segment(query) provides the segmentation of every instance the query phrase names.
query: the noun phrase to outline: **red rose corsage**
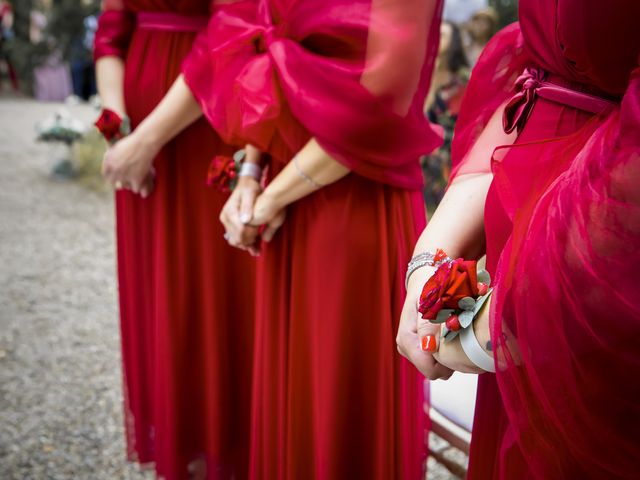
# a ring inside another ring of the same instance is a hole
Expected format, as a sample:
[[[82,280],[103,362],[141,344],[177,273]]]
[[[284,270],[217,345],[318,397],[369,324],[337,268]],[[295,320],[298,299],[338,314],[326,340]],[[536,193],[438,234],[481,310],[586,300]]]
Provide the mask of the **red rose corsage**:
[[[477,270],[477,261],[467,261],[463,259],[457,259],[442,263],[436,271],[424,285],[420,298],[418,310],[424,319],[437,324],[445,324],[441,334],[446,342],[456,337],[461,330],[469,327],[491,293],[489,273],[485,270]]]
[[[131,133],[131,125],[128,116],[120,117],[115,111],[105,108],[95,123],[96,128],[97,128],[108,142],[112,143]]]
[[[240,168],[245,156],[245,150],[238,150],[233,156],[223,155],[218,155],[214,157],[209,166],[207,177],[207,185],[212,186],[223,193],[229,193],[235,188],[239,174]]]

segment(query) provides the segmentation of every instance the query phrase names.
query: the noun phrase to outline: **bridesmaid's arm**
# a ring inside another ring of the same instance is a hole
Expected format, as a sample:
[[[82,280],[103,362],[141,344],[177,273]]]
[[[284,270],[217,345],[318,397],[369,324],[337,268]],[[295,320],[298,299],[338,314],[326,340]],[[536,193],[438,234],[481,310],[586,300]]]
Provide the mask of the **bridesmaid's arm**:
[[[125,67],[124,62],[120,57],[114,56],[106,56],[99,58],[96,62],[96,75],[97,87],[103,107],[114,111],[122,117],[126,115],[126,111],[124,97],[124,75]]]
[[[414,254],[442,249],[452,258],[477,258],[482,255],[484,248],[484,234],[483,217],[485,198],[492,179],[491,173],[459,175],[449,187],[435,213],[420,237],[415,247]],[[407,288],[407,294],[402,312],[396,340],[398,351],[409,360],[429,379],[448,378],[453,372],[447,366],[441,365],[432,354],[433,350],[427,353],[421,349],[421,339],[428,335],[435,335],[435,340],[439,340],[439,326],[422,319],[417,309],[422,288],[431,275],[436,271],[434,267],[425,266],[416,270],[410,277]]]
[[[318,143],[315,139],[311,139],[269,184],[258,198],[256,202],[251,220],[245,223],[256,225],[267,224],[266,228],[262,235],[262,239],[269,242],[284,220],[284,211],[285,207],[325,186],[338,181],[349,173],[349,169],[331,157]]]
[[[163,146],[202,115],[201,108],[180,75],[165,96],[152,112],[139,124],[132,134],[119,141],[106,152],[103,164],[103,173],[106,179],[114,185],[118,182],[145,197],[151,192],[152,184],[149,180],[153,160]]]
[[[460,174],[452,181],[435,213],[418,240],[413,255],[429,251],[435,252],[440,247],[452,258],[478,259],[485,251],[484,223],[484,212],[486,196],[493,177],[491,172]],[[448,377],[452,371],[449,367],[466,371],[478,371],[467,358],[459,355],[460,349],[442,349],[443,356],[433,355],[439,348],[439,335],[440,327],[422,319],[418,311],[419,298],[424,284],[435,271],[433,267],[425,266],[416,270],[410,277],[407,288],[407,293],[396,340],[399,352],[407,358],[428,378],[432,379]],[[503,107],[499,107],[467,155],[466,161],[470,164],[484,165],[491,157],[496,146],[512,144],[516,134],[508,135],[504,133],[501,122]],[[484,318],[475,325],[478,338],[488,338],[489,334],[488,322]],[[422,338],[432,334],[436,342],[428,342],[435,347],[426,352],[421,350]],[[459,339],[449,343],[449,347],[459,345]],[[442,359],[445,366],[437,362]],[[479,167],[480,172],[488,169]]]

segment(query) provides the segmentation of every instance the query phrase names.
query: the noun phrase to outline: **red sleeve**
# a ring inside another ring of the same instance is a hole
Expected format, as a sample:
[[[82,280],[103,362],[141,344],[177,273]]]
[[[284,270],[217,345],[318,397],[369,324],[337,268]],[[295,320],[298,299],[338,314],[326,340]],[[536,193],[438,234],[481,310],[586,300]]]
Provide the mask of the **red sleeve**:
[[[126,7],[123,0],[105,0],[101,3],[103,12],[100,17],[94,43],[94,61],[105,56],[116,56],[124,59],[128,48],[129,42],[135,26],[135,15],[129,10]]]

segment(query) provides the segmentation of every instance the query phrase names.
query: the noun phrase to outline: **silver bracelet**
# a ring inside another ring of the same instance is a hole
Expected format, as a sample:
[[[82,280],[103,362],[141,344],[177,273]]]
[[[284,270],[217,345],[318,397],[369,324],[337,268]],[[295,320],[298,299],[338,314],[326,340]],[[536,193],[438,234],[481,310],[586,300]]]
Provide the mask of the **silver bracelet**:
[[[496,372],[494,358],[485,352],[482,348],[475,334],[472,324],[460,332],[460,341],[463,350],[471,362],[483,370],[494,373]]]
[[[262,178],[262,168],[258,164],[247,162],[243,162],[240,167],[238,175],[240,177],[248,176],[249,177],[254,178],[257,182],[261,182]]]
[[[297,158],[298,157],[294,156],[292,161],[297,172],[299,176],[309,183],[313,185],[314,187],[318,189],[324,187],[324,185],[320,184],[307,175],[299,166],[297,162]]]
[[[408,288],[408,283],[411,275],[418,269],[425,266],[432,266],[437,268],[445,263],[449,263],[453,260],[448,256],[443,259],[436,261],[434,261],[436,254],[432,252],[428,251],[419,254],[413,257],[409,262],[405,279],[405,288]]]

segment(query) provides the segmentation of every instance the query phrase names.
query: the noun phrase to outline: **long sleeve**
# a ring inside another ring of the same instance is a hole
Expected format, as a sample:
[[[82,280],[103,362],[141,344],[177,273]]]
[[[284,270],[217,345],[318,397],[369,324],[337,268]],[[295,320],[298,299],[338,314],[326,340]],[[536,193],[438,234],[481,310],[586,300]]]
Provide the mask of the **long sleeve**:
[[[116,56],[124,59],[126,55],[129,43],[135,27],[135,17],[131,11],[126,8],[123,0],[103,0],[102,5],[103,11],[98,20],[98,27],[95,35],[94,46],[94,59],[97,60],[102,57],[107,56]]]

